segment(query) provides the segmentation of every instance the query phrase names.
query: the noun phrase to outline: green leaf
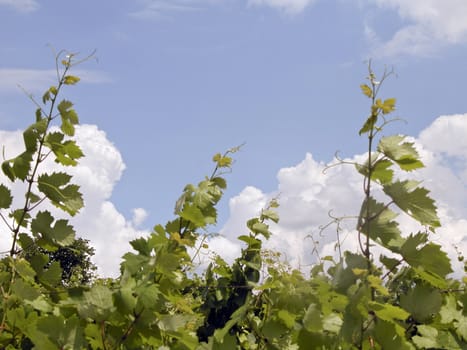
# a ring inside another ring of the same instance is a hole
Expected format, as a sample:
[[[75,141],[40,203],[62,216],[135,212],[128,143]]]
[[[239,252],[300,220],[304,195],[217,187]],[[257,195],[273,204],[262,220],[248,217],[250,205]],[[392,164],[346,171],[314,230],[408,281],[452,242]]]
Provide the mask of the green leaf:
[[[265,220],[267,219],[277,223],[279,222],[279,216],[276,211],[268,209],[269,210],[263,210],[261,213],[260,221],[261,220]]]
[[[374,335],[376,343],[381,346],[377,348],[386,349],[409,350],[414,350],[412,345],[406,341],[405,336],[405,329],[395,323],[389,322],[382,320],[378,320],[375,324]]]
[[[17,259],[14,264],[14,267],[19,275],[26,281],[33,282],[36,275],[36,273],[25,259]]]
[[[15,179],[19,179],[23,181],[26,180],[27,177],[31,168],[31,164],[33,157],[34,152],[29,151],[25,151],[15,158],[7,160],[2,163],[2,169],[5,175],[8,176],[11,181],[14,181]]]
[[[360,128],[359,135],[361,135],[367,133],[374,128],[375,124],[377,123],[378,117],[376,114],[372,114],[366,121],[361,129]]]
[[[393,305],[386,303],[385,304],[376,302],[369,302],[369,306],[374,312],[378,318],[390,322],[394,322],[394,320],[406,320],[411,314],[403,309]]]
[[[462,316],[455,324],[456,328],[456,332],[466,343],[467,341],[467,318],[466,316]]]
[[[247,226],[253,234],[257,235],[259,234],[263,235],[267,240],[270,236],[269,226],[265,223],[261,222],[259,218],[254,218],[247,221]]]
[[[303,324],[306,330],[310,332],[320,332],[323,327],[323,322],[321,317],[321,313],[319,309],[316,304],[312,303],[311,303],[307,309],[303,318]]]
[[[413,269],[417,275],[418,277],[432,285],[433,287],[440,288],[446,288],[448,285],[446,279],[436,274],[429,271],[427,271],[421,266],[416,266],[418,267],[413,267]]]
[[[50,93],[50,90],[48,90],[43,94],[42,99],[43,104],[47,104],[45,103],[51,99]]]
[[[34,241],[28,234],[24,233],[20,233],[18,236],[18,242],[22,249],[26,251],[29,251],[34,245]]]
[[[29,220],[31,217],[29,213],[25,213],[24,209],[17,209],[12,212],[14,213],[9,214],[9,217],[14,218],[14,219],[16,223],[21,225],[21,227],[27,227],[29,222]]]
[[[254,234],[261,234],[267,239],[269,238],[271,234],[269,230],[269,226],[267,224],[260,222],[256,222],[258,223],[254,223],[250,228]]]
[[[440,346],[437,340],[438,332],[436,328],[426,325],[417,325],[417,330],[420,335],[417,335],[412,338],[412,341],[420,348],[427,348],[425,349],[434,348],[439,348]]]
[[[38,297],[31,301],[27,301],[26,304],[30,305],[36,310],[44,313],[48,313],[53,311],[53,307],[51,303],[48,301],[44,295],[39,295]]]
[[[407,171],[411,171],[415,169],[424,167],[423,163],[419,160],[419,155],[414,146],[414,143],[408,142],[402,142],[405,140],[405,136],[396,135],[392,136],[384,137],[380,140],[378,147],[378,151],[382,153],[387,157],[397,163],[401,169]]]
[[[184,219],[193,223],[195,226],[200,227],[205,227],[206,223],[205,218],[202,212],[197,206],[189,204],[186,204],[183,209],[183,210],[179,215]]]
[[[384,255],[380,255],[380,261],[388,270],[392,270],[396,267],[401,264],[401,261],[397,259],[388,257]]]
[[[23,133],[23,138],[26,150],[33,153],[37,151],[38,140],[41,136],[47,129],[48,123],[47,119],[42,119],[28,127]]]
[[[63,165],[68,166],[74,166],[78,163],[76,160],[84,156],[82,151],[79,146],[77,146],[76,142],[72,140],[63,141],[65,135],[59,132],[55,132],[47,135],[45,142],[45,145],[52,150],[56,157],[55,161]]]
[[[38,237],[44,240],[44,241],[53,245],[56,244],[56,245],[65,246],[70,244],[74,242],[75,232],[72,226],[68,225],[68,221],[63,219],[57,220],[53,226],[52,224],[54,220],[51,214],[47,211],[40,211],[36,216],[31,223],[31,231],[35,237]]]
[[[446,324],[450,323],[456,320],[463,320],[463,315],[461,310],[458,310],[457,305],[456,299],[454,295],[447,295],[445,298],[445,304],[440,308],[441,323]]]
[[[177,331],[186,327],[186,324],[193,321],[197,317],[193,315],[183,315],[179,314],[173,315],[164,315],[162,314],[157,316],[159,320],[158,324],[162,331]]]
[[[75,131],[74,125],[79,124],[79,119],[76,111],[72,108],[73,104],[69,101],[65,100],[62,100],[57,107],[59,111],[61,118],[62,123],[60,128],[65,134],[69,136],[73,136]]]
[[[49,92],[55,96],[57,95],[58,91],[57,87],[56,86],[52,86],[49,88]]]
[[[418,271],[422,271],[436,275],[443,279],[447,274],[452,272],[451,264],[449,259],[446,253],[442,251],[440,246],[433,243],[428,243],[421,248],[417,250],[407,253],[404,248],[403,252],[403,256],[406,262],[413,267],[418,269]]]
[[[227,156],[224,156],[219,153],[218,153],[213,156],[213,161],[217,163],[217,165],[219,168],[230,167],[232,163],[232,158]]]
[[[330,314],[323,318],[323,330],[333,333],[337,334],[339,333],[343,323],[342,318],[336,313],[334,312]]]
[[[360,210],[358,228],[363,233],[368,234],[372,240],[379,243],[384,247],[393,251],[399,247],[403,242],[400,231],[398,227],[398,223],[394,220],[397,216],[397,214],[391,210],[384,204],[376,201],[374,198],[370,197],[365,199]]]
[[[410,289],[407,293],[400,295],[400,305],[412,315],[415,320],[422,323],[431,320],[434,315],[437,314],[441,307],[442,301],[442,296],[440,292],[429,285],[421,284],[417,284],[414,289]]]
[[[26,193],[26,195],[29,194],[29,202],[32,204],[39,202],[41,199],[41,197],[40,197],[31,191],[32,192]]]
[[[373,97],[373,92],[371,88],[366,84],[361,84],[360,87],[362,91],[363,94],[368,97],[371,98]]]
[[[263,326],[262,330],[262,334],[268,338],[271,339],[280,337],[280,336],[288,331],[286,327],[283,322],[279,322],[278,320],[270,319],[266,319]]]
[[[387,288],[383,285],[383,281],[378,276],[370,275],[366,277],[368,279],[369,285],[382,295],[385,296],[389,296],[390,294]]]
[[[12,181],[14,181],[16,177],[13,171],[13,169],[11,165],[11,160],[7,160],[3,162],[2,163],[2,170],[5,175]]]
[[[130,241],[130,244],[136,251],[145,256],[150,256],[151,250],[152,250],[148,243],[148,242],[145,238],[141,237]]]
[[[134,294],[132,289],[128,288],[121,288],[114,294],[115,306],[116,306],[119,313],[124,314],[130,314],[134,313],[135,307],[136,307],[137,299]]]
[[[52,287],[54,287],[60,284],[62,276],[62,270],[58,261],[55,261],[50,264],[50,266],[39,276],[39,280],[46,285]]]
[[[85,318],[89,317],[95,319],[98,321],[107,319],[108,315],[112,312],[114,308],[112,296],[112,291],[108,287],[100,285],[94,285],[90,290],[83,293],[84,298],[83,302],[78,304],[78,311],[81,317]]]
[[[12,203],[12,198],[10,189],[5,186],[6,185],[0,184],[0,208],[6,209],[10,207]]]
[[[440,225],[439,219],[436,212],[436,207],[433,199],[428,196],[429,191],[422,187],[415,187],[419,184],[414,181],[404,180],[406,181],[398,181],[392,184],[388,184],[383,187],[384,192],[390,197],[399,208],[423,225],[427,225],[431,227],[439,227]]]
[[[80,78],[75,76],[69,75],[68,75],[63,78],[63,83],[66,85],[73,85],[80,81]]]
[[[215,185],[222,189],[226,189],[227,185],[226,180],[224,178],[220,177],[215,177],[211,179],[211,180]]]
[[[373,163],[371,175],[371,180],[375,181],[381,184],[386,184],[391,182],[394,175],[394,171],[390,168],[392,165],[391,161],[390,161],[386,159],[380,159]],[[362,174],[368,176],[368,169],[366,169],[366,173]]]
[[[394,98],[389,98],[384,101],[381,106],[381,110],[383,114],[388,114],[394,111],[395,109],[396,99]]]
[[[38,177],[38,189],[56,206],[73,216],[83,207],[83,201],[82,196],[77,185],[68,184],[71,178],[71,176],[65,173],[59,172],[61,173],[43,174]]]
[[[293,314],[284,309],[282,309],[278,311],[277,316],[280,321],[287,327],[290,329],[294,327],[295,323],[296,315]]]
[[[13,282],[11,287],[14,294],[24,300],[34,300],[40,296],[41,295],[40,290],[35,287],[30,283],[26,283],[23,279],[17,279]],[[31,278],[29,282],[32,282]]]

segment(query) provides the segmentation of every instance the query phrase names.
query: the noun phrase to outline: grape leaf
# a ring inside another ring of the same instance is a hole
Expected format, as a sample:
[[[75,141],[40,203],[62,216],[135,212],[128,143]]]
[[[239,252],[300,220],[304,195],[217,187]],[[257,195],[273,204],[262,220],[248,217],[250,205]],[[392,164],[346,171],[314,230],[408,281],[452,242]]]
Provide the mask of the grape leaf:
[[[382,137],[378,145],[378,151],[382,153],[387,157],[392,160],[399,165],[400,168],[406,171],[410,171],[415,169],[424,167],[423,163],[419,159],[419,155],[415,148],[413,143],[409,142],[404,142],[405,136],[395,135],[394,136]]]

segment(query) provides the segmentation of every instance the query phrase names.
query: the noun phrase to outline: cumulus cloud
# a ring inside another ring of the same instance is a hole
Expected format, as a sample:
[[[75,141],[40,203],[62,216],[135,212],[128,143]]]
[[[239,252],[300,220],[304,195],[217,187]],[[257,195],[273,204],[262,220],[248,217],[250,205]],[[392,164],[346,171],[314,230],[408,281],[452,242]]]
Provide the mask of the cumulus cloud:
[[[29,93],[43,92],[44,86],[49,86],[56,83],[57,79],[57,72],[53,69],[46,69],[44,70],[36,69],[2,68],[0,68],[0,92],[5,93],[14,93],[21,92],[21,87]],[[72,74],[79,77],[83,83],[90,83],[94,84],[111,82],[111,78],[106,74],[102,72],[89,70],[75,69]]]
[[[285,12],[292,15],[297,14],[304,11],[308,7],[312,5],[316,0],[249,0],[248,3],[255,6],[266,6],[274,8]]]
[[[278,189],[270,194],[253,187],[248,187],[230,201],[230,218],[220,233],[235,243],[235,237],[248,231],[245,225],[247,219],[256,216],[271,198],[279,196],[281,222],[271,227],[274,233],[270,240],[265,243],[267,247],[281,252],[286,260],[295,268],[304,268],[317,260],[317,255],[330,255],[337,256],[336,243],[338,238],[342,248],[354,251],[358,250],[355,228],[356,220],[351,218],[358,214],[363,197],[362,178],[351,165],[342,165],[329,168],[322,162],[315,161],[311,154],[307,154],[304,160],[295,166],[281,169],[278,174]],[[436,233],[431,235],[432,240],[442,245],[452,259],[458,274],[462,271],[461,263],[457,263],[456,249],[461,252],[467,252],[467,176],[467,150],[466,145],[467,119],[467,115],[444,116],[437,119],[414,140],[426,167],[410,176],[422,180],[424,186],[430,190],[432,197],[436,199],[442,226]],[[402,232],[410,233],[419,231],[420,227],[414,220],[405,215],[399,215]],[[338,225],[326,225],[338,217],[349,217]],[[357,155],[347,161],[363,161],[364,156]]]
[[[406,24],[401,28],[397,30],[389,41],[384,42],[380,40],[375,41],[374,32],[367,29],[366,32],[372,34],[371,41],[376,44],[373,54],[381,56],[394,56],[407,54],[412,55],[424,55],[429,54],[446,45],[457,44],[463,44],[467,42],[467,3],[463,0],[414,0],[410,1],[402,0],[366,0],[367,3],[373,4],[383,9],[396,10],[399,16]]]
[[[135,208],[132,210],[133,214],[132,223],[135,227],[139,227],[146,219],[148,215],[147,211],[143,208]]]
[[[39,8],[39,4],[37,1],[33,0],[0,0],[0,6],[8,6],[14,8],[16,11],[25,13],[29,12],[33,12],[35,11]]]
[[[148,233],[139,228],[146,217],[146,211],[142,208],[133,209],[133,218],[128,219],[116,209],[110,198],[114,187],[120,179],[125,167],[123,160],[118,150],[107,138],[105,133],[94,125],[81,125],[76,128],[76,139],[86,156],[81,159],[79,166],[65,170],[74,177],[72,181],[80,186],[80,190],[83,194],[85,205],[81,212],[70,220],[76,231],[78,236],[88,239],[97,252],[93,260],[98,266],[98,271],[101,276],[116,276],[119,272],[120,257],[132,248],[127,242]],[[21,131],[0,131],[0,139],[5,149],[6,158],[15,156],[23,150]],[[20,183],[12,186],[3,174],[0,177],[0,182],[7,184],[11,187],[17,205],[21,205],[25,187]],[[6,229],[3,225],[0,229],[2,237],[0,241],[0,250],[7,251],[11,242],[4,238],[7,234]],[[66,217],[61,211],[44,203],[39,210],[50,210],[55,217]],[[42,172],[53,171],[57,166],[52,162],[45,163]]]

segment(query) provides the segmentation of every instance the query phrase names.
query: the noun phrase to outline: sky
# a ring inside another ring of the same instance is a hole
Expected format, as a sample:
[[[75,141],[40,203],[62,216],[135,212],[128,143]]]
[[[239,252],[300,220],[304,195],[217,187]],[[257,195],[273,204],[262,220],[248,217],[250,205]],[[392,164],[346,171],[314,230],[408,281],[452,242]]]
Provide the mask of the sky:
[[[352,167],[336,167],[323,173],[326,164],[333,162],[335,153],[349,160],[359,160],[364,152],[366,140],[357,133],[368,112],[368,102],[358,87],[366,81],[369,58],[376,73],[395,71],[382,87],[382,97],[397,97],[397,116],[406,121],[391,124],[384,133],[411,135],[427,167],[416,174],[437,201],[443,226],[433,237],[455,258],[456,249],[467,253],[467,104],[465,84],[467,73],[467,1],[461,0],[158,0],[78,1],[0,0],[0,143],[9,157],[21,152],[21,131],[33,121],[35,108],[23,90],[37,97],[54,82],[55,53],[63,49],[85,57],[96,50],[94,56],[73,70],[83,80],[63,93],[74,102],[81,121],[76,137],[86,156],[78,168],[70,170],[83,191],[86,207],[72,222],[79,235],[90,240],[96,251],[95,261],[102,275],[116,275],[120,256],[131,248],[126,242],[150,231],[154,225],[172,219],[174,204],[186,183],[196,183],[212,171],[211,155],[244,143],[240,152],[236,154],[232,173],[227,175],[228,189],[219,207],[219,224],[210,230],[221,234],[210,242],[211,248],[232,259],[241,251],[235,237],[246,232],[245,220],[257,214],[269,199],[279,195],[281,220],[267,246],[279,250],[294,267],[307,266],[315,260],[314,247],[322,254],[334,254],[336,231],[334,226],[320,233],[320,227],[330,222],[329,210],[338,215],[356,215],[361,201],[361,180]],[[354,250],[353,223],[348,222],[340,229],[345,246]],[[407,230],[418,230],[408,218],[400,217]],[[22,188],[12,186],[16,194]],[[0,249],[8,244],[2,239]]]

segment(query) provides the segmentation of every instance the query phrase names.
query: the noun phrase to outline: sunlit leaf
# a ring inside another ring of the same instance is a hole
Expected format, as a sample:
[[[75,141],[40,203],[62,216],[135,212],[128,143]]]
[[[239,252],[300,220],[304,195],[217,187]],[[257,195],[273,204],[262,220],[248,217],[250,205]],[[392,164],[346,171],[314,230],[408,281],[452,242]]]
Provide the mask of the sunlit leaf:
[[[400,168],[407,171],[411,171],[420,168],[424,167],[423,163],[420,161],[418,152],[415,148],[413,143],[409,142],[404,142],[405,136],[395,135],[394,136],[382,137],[378,145],[378,151],[379,151],[399,165]]]
[[[64,84],[69,85],[73,85],[80,81],[80,78],[75,76],[68,75],[64,77],[63,82]]]
[[[373,92],[371,88],[366,84],[362,84],[361,86],[360,84],[360,87],[364,95],[370,98],[374,97],[373,96]]]

